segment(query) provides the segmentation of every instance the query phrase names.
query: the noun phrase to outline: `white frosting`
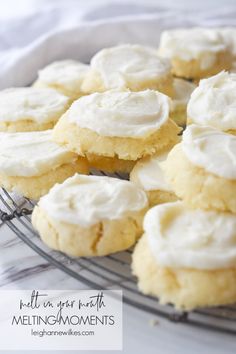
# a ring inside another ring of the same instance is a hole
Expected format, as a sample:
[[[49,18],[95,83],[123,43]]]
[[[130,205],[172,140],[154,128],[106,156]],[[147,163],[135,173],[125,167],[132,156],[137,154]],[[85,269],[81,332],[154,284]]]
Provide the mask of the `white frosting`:
[[[55,90],[48,88],[40,88],[29,87],[25,88],[16,88],[6,89],[0,92],[0,122],[11,122],[23,120],[31,120],[40,123],[44,123],[53,121],[58,119],[67,107],[68,103],[68,98]]]
[[[225,42],[228,46],[233,56],[236,57],[236,28],[234,27],[226,27],[224,28],[219,28],[218,30],[219,32],[222,36]]]
[[[58,221],[76,225],[80,225],[83,227],[88,227],[104,220],[117,220],[130,215],[141,210],[147,206],[147,198],[145,192],[140,189],[131,182],[109,177],[93,176],[83,176],[78,174],[68,179],[62,184],[58,184],[53,187],[47,195],[40,199],[39,206],[48,213],[49,216]]]
[[[163,94],[156,91],[146,90],[145,91],[135,92],[124,91],[126,92],[109,91],[102,93],[96,93],[82,97],[78,100],[74,102],[66,114],[69,120],[81,127],[90,129],[103,136],[120,137],[134,137],[141,138],[150,135],[156,131],[168,120],[169,114],[170,99]]]
[[[77,158],[75,154],[66,150],[55,143],[51,141],[52,130],[46,131],[15,133],[0,133],[0,173],[10,176],[23,176],[27,177],[40,175],[57,167],[65,163],[73,162]]]
[[[144,221],[144,228],[151,251],[158,264],[165,267],[178,268],[206,269],[207,270],[236,267],[236,217],[234,214],[211,211],[206,211],[198,209],[194,210],[188,209],[184,206],[183,202],[176,202],[159,205],[149,210],[145,216]]]
[[[60,61],[54,62],[41,70],[40,70],[38,74],[38,81],[47,85],[58,85],[71,92],[78,92],[85,77],[89,70],[89,65],[86,65],[77,61],[71,60],[64,60]]]
[[[207,79],[201,80],[199,85],[193,92],[187,107],[187,114],[193,123],[212,126],[221,130],[226,131],[231,129],[236,131],[236,74],[226,72],[222,72]]]
[[[187,157],[193,164],[203,168],[207,171],[218,176],[228,179],[236,179],[236,136],[222,132],[210,127],[205,126],[189,125],[183,134],[182,143],[181,143],[183,151]]]
[[[91,67],[102,75],[101,76],[106,89],[129,87],[129,83],[138,85],[140,83],[153,80],[158,79],[170,73],[171,67],[169,61],[159,57],[156,49],[139,45],[134,45],[126,44],[104,49],[98,52],[91,60]]]
[[[165,161],[166,157],[167,157],[167,153],[162,154],[162,155],[145,158],[137,162],[132,171],[130,177],[132,181],[143,189],[147,191],[159,190],[162,191],[168,191],[168,192],[172,191],[170,186],[166,180],[163,169],[162,171],[160,162]]]
[[[188,28],[182,29],[170,30],[162,32],[160,40],[159,53],[163,56],[167,58],[179,58],[185,61],[190,61],[193,59],[200,60],[201,69],[207,69],[214,65],[216,58],[216,54],[222,51],[224,51],[228,48],[221,35],[218,31],[213,29],[197,28]]]
[[[182,79],[176,78],[173,80],[174,94],[174,95],[172,99],[172,109],[174,109],[180,106],[186,106],[190,98],[191,94],[196,87],[197,86],[193,83]]]

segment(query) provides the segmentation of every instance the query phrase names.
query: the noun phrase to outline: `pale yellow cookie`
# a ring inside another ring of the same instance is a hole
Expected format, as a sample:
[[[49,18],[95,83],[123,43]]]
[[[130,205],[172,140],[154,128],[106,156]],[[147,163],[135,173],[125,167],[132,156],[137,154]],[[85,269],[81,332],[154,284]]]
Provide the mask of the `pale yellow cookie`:
[[[111,91],[103,93],[96,93],[82,97],[73,103],[69,110],[65,113],[54,128],[53,137],[56,142],[81,155],[86,156],[91,154],[111,158],[117,157],[122,160],[136,160],[147,155],[151,155],[169,145],[174,145],[178,140],[178,134],[180,129],[173,121],[169,119],[169,98],[161,93],[150,90],[138,92],[129,92]]]
[[[208,209],[214,209],[222,211],[229,211],[236,214],[236,136],[221,132],[209,127],[190,125],[184,132],[182,142],[174,147],[169,154],[166,161],[162,165],[169,182],[177,196],[193,207]]]
[[[159,50],[160,55],[171,60],[173,74],[179,77],[190,79],[198,79],[211,76],[223,70],[229,70],[232,63],[232,57],[230,49],[228,45],[224,40],[221,34],[216,29],[194,28],[188,28],[184,29],[179,29],[164,31],[161,36]]]
[[[81,257],[102,256],[129,248],[133,245],[142,233],[142,223],[143,217],[147,208],[147,199],[145,193],[131,182],[109,177],[88,176],[76,175],[64,181],[63,184],[54,186],[47,195],[41,198],[32,215],[32,221],[33,225],[38,232],[45,243],[52,248],[73,256]]]
[[[64,112],[69,108],[69,98],[63,95],[55,90],[47,88],[39,88],[27,87],[25,88],[11,88],[0,91],[0,131],[14,132],[33,131],[38,131],[51,129]]]
[[[173,85],[174,89],[174,93],[172,98],[170,114],[170,118],[178,125],[182,127],[186,125],[187,115],[187,104],[190,98],[191,94],[196,87],[197,86],[193,83],[179,78],[174,78]]]
[[[199,85],[193,92],[187,106],[187,124],[208,125],[220,130],[236,135],[235,103],[236,99],[236,74],[234,73],[222,72],[207,79],[201,80]]]
[[[116,157],[107,157],[91,154],[86,154],[87,159],[90,167],[99,170],[110,173],[120,172],[121,173],[130,173],[136,162],[137,161],[127,160],[123,160]]]
[[[51,141],[51,131],[43,131],[41,132],[36,132],[0,133],[0,186],[9,191],[13,191],[32,199],[37,199],[48,192],[51,187],[56,183],[63,182],[64,180],[78,172],[88,174],[88,163],[86,159],[66,150],[55,143]]]
[[[137,276],[139,289],[145,294],[156,296],[162,304],[171,303],[178,309],[189,311],[198,307],[215,306],[236,303],[236,216],[232,214],[198,210],[188,210],[181,201],[156,206],[148,211],[144,220],[144,227],[145,233],[136,246],[132,258],[132,272]]]
[[[102,92],[112,89],[129,89],[132,91],[141,91],[147,89],[157,90],[171,96],[173,92],[172,83],[171,67],[168,59],[164,59],[159,57],[156,49],[139,45],[126,44],[108,48],[102,49],[91,59],[91,69],[89,73],[86,77],[82,85],[82,88],[85,93]]]
[[[178,199],[174,192],[172,191],[171,187],[167,181],[164,172],[161,167],[161,163],[166,160],[167,155],[168,151],[163,152],[163,153],[140,159],[136,164],[132,170],[130,174],[130,180],[145,191],[147,195],[149,202],[149,206],[151,207],[158,204],[174,201]]]
[[[57,61],[50,64],[45,67],[38,72],[38,77],[36,81],[33,85],[35,87],[47,87],[52,88],[58,91],[74,100],[78,98],[82,95],[81,86],[89,70],[89,65],[84,64],[78,61],[72,60],[60,60],[62,61]]]

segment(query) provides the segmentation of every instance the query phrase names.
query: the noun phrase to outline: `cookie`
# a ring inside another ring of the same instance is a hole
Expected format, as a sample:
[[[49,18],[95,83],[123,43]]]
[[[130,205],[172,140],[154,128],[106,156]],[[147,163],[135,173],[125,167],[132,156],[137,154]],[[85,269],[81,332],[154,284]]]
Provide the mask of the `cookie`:
[[[90,72],[86,77],[82,85],[82,89],[87,93],[102,92],[112,89],[129,89],[132,91],[142,91],[146,89],[151,89],[160,91],[168,95],[172,95],[172,79],[170,62],[166,59],[160,58],[155,48],[138,45],[125,44],[109,48],[102,49],[91,59],[91,68]]]
[[[89,65],[86,65],[78,61],[72,60],[60,60],[62,61],[57,61],[50,64],[45,67],[38,72],[38,77],[36,81],[33,86],[36,87],[46,87],[54,89],[69,97],[73,100],[77,99],[82,95],[81,86],[83,81],[89,70]]]
[[[174,92],[171,104],[170,117],[177,125],[182,126],[182,127],[186,125],[187,115],[187,104],[190,98],[191,94],[196,87],[197,86],[193,83],[189,81],[178,78],[175,78],[173,82]]]
[[[169,182],[177,196],[182,199],[190,206],[195,208],[212,209],[236,213],[236,136],[222,132],[210,127],[198,126],[192,124],[184,131],[182,142],[174,147],[168,155],[167,159],[162,165]]]
[[[185,29],[177,29],[164,31],[161,35],[159,49],[159,54],[171,60],[173,74],[179,77],[190,79],[199,79],[214,75],[223,70],[229,70],[232,62],[232,57],[229,46],[225,42],[221,34],[216,29],[194,28],[187,28]]]
[[[32,215],[32,221],[33,225],[40,235],[42,239],[49,247],[63,252],[72,256],[82,257],[103,256],[126,249],[132,246],[140,236],[142,232],[142,222],[144,214],[147,208],[147,199],[145,193],[131,182],[109,177],[87,176],[83,176],[78,174],[53,187],[47,195],[41,198]]]
[[[158,297],[162,304],[171,303],[178,309],[189,311],[199,307],[224,305],[235,303],[236,299],[236,216],[229,213],[222,213],[214,211],[192,210],[187,209],[181,201],[159,205],[149,210],[144,218],[144,235],[140,240],[134,250],[132,264],[133,273],[138,277],[138,287],[144,294],[148,294]]]
[[[69,107],[69,98],[52,89],[46,88],[40,88],[27,87],[23,88],[11,88],[0,91],[0,131],[13,132],[38,131],[47,130],[52,128],[60,117]]]
[[[207,79],[201,80],[199,85],[192,94],[187,107],[188,124],[206,125],[211,126],[222,131],[228,132],[236,135],[236,119],[235,112],[236,90],[236,74],[225,72],[220,73]]]
[[[99,156],[112,158],[116,157],[122,160],[136,160],[147,155],[151,155],[169,145],[177,143],[180,129],[173,121],[169,119],[169,98],[163,94],[152,90],[146,90],[138,92],[109,91],[102,93],[96,93],[82,97],[73,103],[69,110],[64,114],[54,128],[53,137],[56,142],[81,155],[86,156],[91,154]]]
[[[149,206],[151,207],[158,204],[174,201],[178,199],[174,192],[172,191],[171,187],[167,181],[164,172],[161,167],[161,163],[165,160],[168,154],[167,152],[164,153],[141,159],[135,165],[130,174],[130,180],[145,191],[147,195],[149,202]]]
[[[0,133],[0,186],[9,191],[13,191],[32,199],[37,199],[48,192],[55,183],[62,182],[67,178],[78,172],[88,174],[88,163],[86,159],[66,150],[55,143],[51,139],[51,131],[49,131],[6,133]]]

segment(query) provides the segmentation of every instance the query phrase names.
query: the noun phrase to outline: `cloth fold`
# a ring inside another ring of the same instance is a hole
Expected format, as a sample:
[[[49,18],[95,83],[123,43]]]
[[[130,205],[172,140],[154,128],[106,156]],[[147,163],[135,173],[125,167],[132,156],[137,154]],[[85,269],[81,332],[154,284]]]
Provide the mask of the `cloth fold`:
[[[211,12],[200,10],[188,14],[179,10],[166,8],[162,6],[157,7],[137,6],[126,4],[122,6],[118,4],[106,5],[95,7],[84,13],[76,12],[76,8],[52,7],[45,11],[40,11],[22,18],[3,22],[0,34],[0,89],[13,86],[23,86],[31,84],[35,80],[38,70],[52,61],[69,58],[76,59],[88,63],[92,55],[101,48],[122,43],[136,43],[157,46],[161,31],[168,28],[200,26],[214,27],[223,26],[236,26],[236,6],[217,9]],[[134,15],[130,15],[133,6]]]

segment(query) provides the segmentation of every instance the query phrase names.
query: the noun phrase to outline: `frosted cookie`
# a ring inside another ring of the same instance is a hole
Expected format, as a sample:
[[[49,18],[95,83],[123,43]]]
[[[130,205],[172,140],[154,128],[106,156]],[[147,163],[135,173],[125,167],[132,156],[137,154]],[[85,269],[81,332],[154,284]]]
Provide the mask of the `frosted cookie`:
[[[186,124],[187,115],[186,111],[187,107],[187,104],[190,98],[191,94],[196,87],[197,86],[193,83],[179,78],[175,78],[173,82],[174,92],[173,96],[172,97],[172,102],[170,114],[170,118],[174,120],[178,125],[183,126]]]
[[[54,186],[47,195],[40,199],[38,204],[33,211],[32,220],[33,225],[38,232],[45,243],[50,247],[54,249],[59,250],[73,256],[89,257],[92,256],[101,256],[127,249],[133,245],[142,232],[142,222],[144,214],[147,208],[147,199],[145,193],[131,182],[109,177],[87,176],[76,175],[66,180],[63,184]]]
[[[78,98],[82,95],[81,88],[82,83],[89,70],[89,66],[74,60],[64,60],[60,61],[57,61],[50,64],[38,72],[38,77],[34,85],[36,87],[47,87],[52,88],[71,98],[73,100]]]
[[[225,42],[221,34],[217,30],[200,28],[192,28],[190,29],[180,29],[170,30],[162,32],[160,40],[159,53],[162,56],[170,59],[172,64],[172,70],[174,75],[185,78],[194,79],[198,79],[213,75],[223,70],[230,70],[232,59],[230,50],[228,46]]]
[[[62,182],[67,178],[78,172],[83,173],[88,173],[88,163],[86,159],[66,150],[55,143],[51,141],[51,130],[38,132],[0,133],[0,185],[9,191],[13,191],[32,199],[37,199],[48,192],[53,185],[58,182]]]
[[[17,132],[46,130],[52,128],[60,117],[69,107],[69,98],[52,89],[46,88],[38,88],[28,87],[26,88],[11,88],[0,91],[0,131]]]
[[[173,121],[169,119],[169,98],[163,94],[156,91],[148,90],[137,92],[109,91],[102,93],[96,93],[82,97],[78,100],[74,102],[70,108],[61,118],[54,129],[53,137],[56,142],[83,156],[95,155],[104,157],[117,158],[124,160],[136,160],[147,155],[151,155],[169,145],[174,145],[178,140],[178,133],[180,129]]]
[[[181,198],[188,204],[193,207],[207,209],[215,209],[221,211],[229,211],[236,214],[236,137],[209,127],[191,125],[184,131],[182,142],[174,147],[168,155],[167,159],[162,165],[169,182],[177,196]]]
[[[236,100],[236,74],[230,74],[226,72],[222,72],[207,79],[201,80],[199,86],[193,91],[187,107],[188,124],[193,123],[199,125],[208,125],[220,130],[235,134],[236,134],[236,108],[235,104]]]
[[[172,79],[170,62],[166,59],[160,58],[155,48],[148,47],[137,45],[126,44],[104,49],[98,52],[91,60],[91,71],[86,77],[82,86],[83,89],[86,93],[101,92],[112,89],[129,89],[132,91],[141,91],[147,89],[157,90],[166,94],[171,95],[172,93]]]
[[[181,201],[159,205],[149,210],[144,219],[144,227],[145,233],[136,246],[133,255],[132,270],[138,278],[138,286],[143,293],[157,296],[162,304],[171,303],[178,309],[191,310],[198,307],[215,306],[229,304],[236,302],[236,215],[212,211],[194,210],[188,210]]]
[[[166,160],[168,152],[166,152],[156,156],[148,157],[141,159],[137,162],[130,174],[130,180],[145,191],[148,197],[149,202],[149,206],[153,206],[158,204],[175,201],[179,198],[175,195],[166,179],[164,172],[161,167],[161,163]]]

